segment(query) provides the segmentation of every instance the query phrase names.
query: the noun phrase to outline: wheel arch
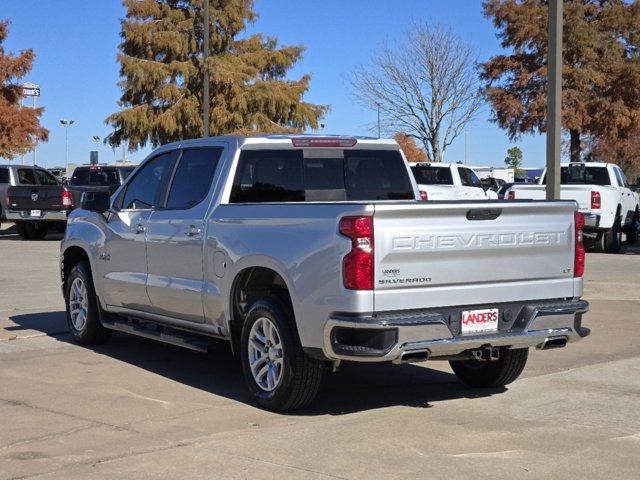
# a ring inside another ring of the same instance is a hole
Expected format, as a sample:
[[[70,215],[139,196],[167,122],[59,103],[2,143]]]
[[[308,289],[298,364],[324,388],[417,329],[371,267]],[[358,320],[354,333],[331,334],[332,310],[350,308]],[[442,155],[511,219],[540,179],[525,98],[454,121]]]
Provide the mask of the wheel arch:
[[[267,296],[278,297],[285,307],[290,308],[295,315],[295,293],[286,276],[282,270],[273,264],[254,264],[238,269],[234,276],[229,290],[228,303],[229,314],[227,326],[234,352],[237,351],[237,343],[242,327],[243,320],[249,308],[255,301]]]
[[[86,261],[89,265],[93,276],[93,268],[91,268],[91,263],[89,254],[84,248],[76,245],[71,245],[64,250],[61,255],[61,276],[62,284],[64,285],[73,267],[82,261]]]

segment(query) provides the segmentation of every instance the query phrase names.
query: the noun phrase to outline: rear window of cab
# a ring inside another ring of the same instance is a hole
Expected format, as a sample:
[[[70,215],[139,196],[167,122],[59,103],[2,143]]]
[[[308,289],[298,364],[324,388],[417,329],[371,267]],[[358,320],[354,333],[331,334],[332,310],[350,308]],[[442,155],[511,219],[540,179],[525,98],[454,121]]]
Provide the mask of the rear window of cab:
[[[246,150],[241,153],[232,188],[230,203],[303,202],[394,200],[414,200],[414,192],[405,163],[399,152],[392,150],[368,150],[310,149],[308,150]]]

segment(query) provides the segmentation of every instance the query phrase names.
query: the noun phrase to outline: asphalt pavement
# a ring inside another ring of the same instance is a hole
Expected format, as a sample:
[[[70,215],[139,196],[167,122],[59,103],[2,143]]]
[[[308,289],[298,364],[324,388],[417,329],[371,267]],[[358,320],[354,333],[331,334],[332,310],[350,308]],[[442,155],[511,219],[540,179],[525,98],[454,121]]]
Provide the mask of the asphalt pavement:
[[[288,479],[469,478],[552,479],[640,479],[640,247],[626,247],[619,256],[588,252],[584,296],[592,304],[583,324],[593,330],[590,337],[567,348],[545,352],[531,351],[529,363],[521,378],[504,389],[481,391],[462,387],[444,361],[398,366],[344,365],[328,378],[312,409],[288,414],[269,413],[254,406],[245,391],[239,367],[225,343],[207,355],[117,333],[107,345],[89,348],[73,344],[67,331],[58,275],[59,235],[35,242],[24,242],[5,224],[0,227],[0,479],[36,478],[49,479]]]

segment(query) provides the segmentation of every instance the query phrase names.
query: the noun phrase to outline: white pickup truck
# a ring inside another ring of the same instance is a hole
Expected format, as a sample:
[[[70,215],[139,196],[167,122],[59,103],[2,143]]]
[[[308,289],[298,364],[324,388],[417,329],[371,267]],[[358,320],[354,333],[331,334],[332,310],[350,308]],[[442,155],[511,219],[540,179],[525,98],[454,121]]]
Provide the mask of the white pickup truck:
[[[561,200],[575,200],[579,206],[579,211],[585,215],[585,237],[591,240],[604,251],[611,253],[619,253],[622,243],[622,233],[625,233],[629,244],[638,243],[638,226],[640,206],[638,194],[630,190],[625,174],[618,165],[605,163],[579,163],[561,164]],[[545,199],[546,170],[535,185],[515,184],[506,192],[505,199]]]
[[[458,164],[432,163],[419,163],[410,166],[423,200],[475,200],[498,199],[497,194],[489,190],[485,191],[481,182],[477,175],[471,168]]]

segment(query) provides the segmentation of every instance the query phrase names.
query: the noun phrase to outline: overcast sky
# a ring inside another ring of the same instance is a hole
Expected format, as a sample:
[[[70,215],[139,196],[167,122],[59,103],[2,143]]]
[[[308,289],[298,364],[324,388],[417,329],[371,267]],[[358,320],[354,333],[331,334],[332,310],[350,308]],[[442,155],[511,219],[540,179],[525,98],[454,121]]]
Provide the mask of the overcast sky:
[[[307,48],[304,57],[289,74],[292,79],[307,73],[312,73],[311,89],[305,99],[332,106],[324,121],[326,133],[371,135],[369,127],[375,123],[376,113],[356,105],[344,78],[359,65],[366,62],[383,41],[401,39],[411,21],[434,20],[449,26],[476,46],[481,60],[501,51],[491,23],[482,16],[480,0],[307,0],[257,0],[255,5],[260,18],[249,30],[277,36],[282,44],[302,44]],[[50,130],[49,143],[38,148],[38,163],[47,166],[64,164],[64,131],[58,119],[69,118],[76,120],[70,131],[70,162],[88,163],[90,150],[96,148],[92,135],[106,136],[110,130],[103,120],[117,109],[119,70],[116,58],[120,27],[119,20],[125,15],[120,0],[1,0],[0,18],[8,18],[11,22],[6,49],[13,52],[32,47],[36,54],[34,69],[26,80],[39,83],[42,93],[38,103],[46,108],[42,123]],[[528,136],[513,144],[497,126],[489,122],[490,110],[486,107],[468,129],[468,156],[470,164],[501,166],[508,147],[517,144],[524,152],[525,166],[535,167],[544,164],[545,141],[543,136]],[[460,137],[445,154],[445,161],[464,160],[464,137]],[[101,144],[99,148],[101,161],[113,162],[120,154]],[[131,155],[138,162],[149,152],[148,148]]]

